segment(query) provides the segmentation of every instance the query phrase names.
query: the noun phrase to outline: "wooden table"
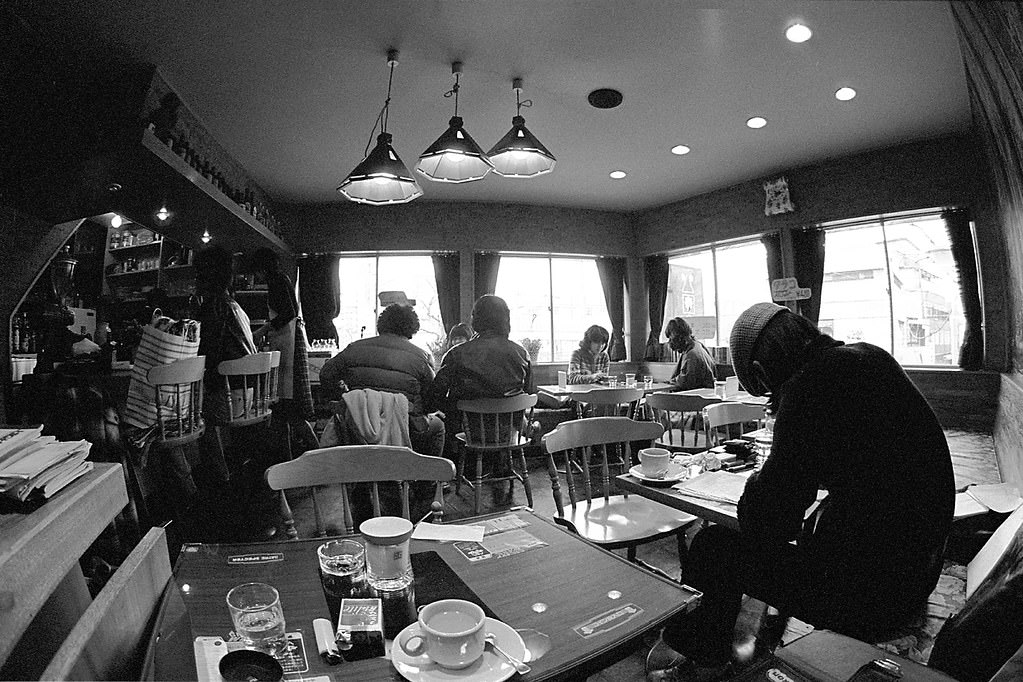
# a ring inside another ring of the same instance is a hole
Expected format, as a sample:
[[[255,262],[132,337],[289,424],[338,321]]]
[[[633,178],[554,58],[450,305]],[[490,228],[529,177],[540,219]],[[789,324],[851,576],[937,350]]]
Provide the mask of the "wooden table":
[[[596,384],[589,383],[585,384],[569,384],[562,388],[556,384],[552,385],[540,385],[536,387],[538,391],[557,397],[571,396],[581,393],[586,393],[592,391],[612,388],[605,384]],[[637,381],[636,388],[644,391],[644,394],[672,389],[675,385],[668,383],[653,383],[649,389],[644,387],[643,381]],[[626,388],[622,382],[615,388]]]
[[[751,405],[766,405],[770,399],[765,396],[754,396],[744,391],[740,391],[732,395],[720,399],[724,402],[738,402]],[[693,395],[705,398],[720,398],[715,389],[709,388],[701,388],[679,392],[685,395]]]
[[[543,657],[531,662],[532,672],[522,678],[529,681],[583,678],[631,654],[643,635],[696,604],[700,593],[645,571],[618,556],[594,546],[526,509],[478,517],[482,519],[512,516],[528,525],[514,532],[525,532],[546,544],[519,553],[470,562],[453,543],[412,541],[412,553],[433,551],[497,617],[515,629],[532,628],[549,635],[552,649]],[[238,545],[185,545],[175,567],[175,580],[164,599],[147,658],[145,679],[196,679],[193,650],[195,636],[225,636],[232,627],[224,599],[229,587],[252,580],[272,583],[280,592],[288,630],[302,632],[310,664],[304,678],[323,674],[333,680],[394,680],[400,677],[388,660],[380,658],[328,666],[317,655],[311,620],[328,615],[320,584],[315,550],[323,539]],[[259,553],[267,559],[265,563],[230,563],[230,558]],[[430,579],[420,575],[417,581]]]
[[[91,601],[79,562],[81,556],[129,501],[121,464],[95,463],[94,469],[61,490],[31,514],[0,514],[0,664],[5,665],[1,679],[18,679],[33,666],[44,665],[50,659]],[[29,646],[16,646],[27,630],[32,634]],[[19,668],[22,661],[30,668]]]

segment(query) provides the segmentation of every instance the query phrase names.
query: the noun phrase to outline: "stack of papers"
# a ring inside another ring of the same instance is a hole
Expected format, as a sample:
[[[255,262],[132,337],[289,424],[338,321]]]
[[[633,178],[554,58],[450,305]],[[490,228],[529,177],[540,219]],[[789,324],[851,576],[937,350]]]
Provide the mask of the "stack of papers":
[[[716,501],[737,504],[742,494],[746,484],[747,478],[738,474],[722,471],[714,471],[705,473],[673,486],[683,495]]]
[[[954,519],[959,519],[992,511],[996,513],[1005,514],[1015,511],[1023,502],[1016,485],[1009,483],[999,483],[1001,484],[972,485],[964,492],[956,494]]]
[[[79,441],[59,442],[52,436],[41,436],[42,426],[0,429],[0,495],[22,503],[30,498],[48,498],[61,489],[93,468],[93,463],[86,461],[92,444],[84,440]]]

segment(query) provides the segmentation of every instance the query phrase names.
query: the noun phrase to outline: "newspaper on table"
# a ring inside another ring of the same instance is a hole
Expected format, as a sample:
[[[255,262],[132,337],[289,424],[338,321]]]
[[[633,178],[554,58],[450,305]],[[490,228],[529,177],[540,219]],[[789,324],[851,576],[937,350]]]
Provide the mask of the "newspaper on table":
[[[92,445],[86,440],[59,442],[53,436],[41,436],[42,426],[0,429],[0,495],[21,503],[31,498],[48,498],[61,489],[93,468],[92,462],[86,461]]]
[[[747,478],[738,474],[724,471],[711,471],[699,475],[673,486],[683,495],[715,501],[737,504],[744,490]]]

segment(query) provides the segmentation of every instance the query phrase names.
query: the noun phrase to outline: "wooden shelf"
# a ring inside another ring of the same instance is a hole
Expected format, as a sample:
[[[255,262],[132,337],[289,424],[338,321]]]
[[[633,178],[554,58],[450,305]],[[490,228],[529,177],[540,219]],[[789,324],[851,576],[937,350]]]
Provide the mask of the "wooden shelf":
[[[125,247],[107,248],[108,252],[113,254],[130,253],[141,251],[154,246],[159,247],[162,241],[153,241],[143,244],[137,244]]]
[[[154,274],[158,273],[161,270],[158,268],[152,268],[145,270],[138,270],[126,272],[115,273],[111,273],[105,276],[109,277],[122,277],[131,275]]]
[[[173,271],[183,271],[191,269],[194,267],[192,264],[184,264],[186,265],[165,266],[160,269],[164,272]]]

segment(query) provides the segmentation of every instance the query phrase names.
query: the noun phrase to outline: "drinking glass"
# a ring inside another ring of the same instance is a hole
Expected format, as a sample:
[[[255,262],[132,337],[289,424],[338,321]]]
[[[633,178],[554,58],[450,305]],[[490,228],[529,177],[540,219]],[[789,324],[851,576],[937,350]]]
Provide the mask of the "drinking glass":
[[[617,376],[608,376],[608,388],[617,388],[618,384],[618,380]]]
[[[362,597],[365,591],[366,574],[365,569],[365,548],[360,542],[349,539],[329,541],[320,545],[317,550],[321,583],[331,616],[331,622],[336,626],[340,609],[341,599]]]
[[[245,583],[232,588],[227,595],[226,599],[236,635],[249,645],[276,656],[282,655],[286,649],[285,621],[278,591],[273,587],[264,583]]]
[[[653,383],[653,377],[649,375],[646,375],[643,377],[644,387],[647,390],[651,390]]]
[[[625,388],[636,388],[636,374],[625,374]]]

